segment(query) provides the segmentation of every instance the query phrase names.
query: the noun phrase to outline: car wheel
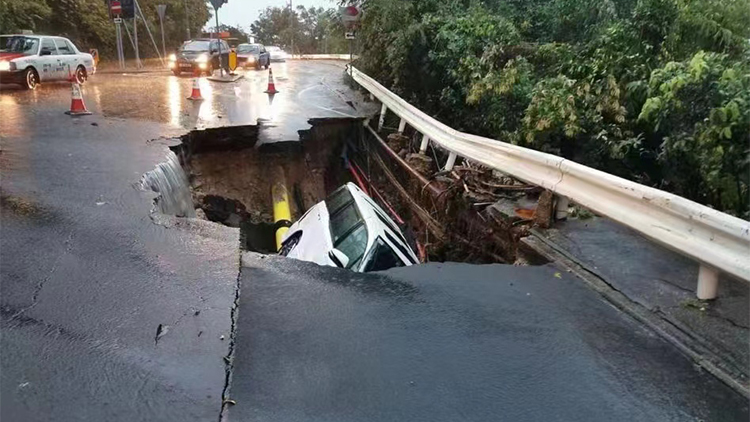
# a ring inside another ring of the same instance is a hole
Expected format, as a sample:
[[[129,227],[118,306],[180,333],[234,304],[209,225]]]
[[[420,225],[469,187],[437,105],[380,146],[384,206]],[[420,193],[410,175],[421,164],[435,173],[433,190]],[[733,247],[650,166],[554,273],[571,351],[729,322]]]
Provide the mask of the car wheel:
[[[30,67],[25,70],[24,76],[24,81],[23,85],[26,90],[32,90],[36,89],[39,83],[39,77],[37,71]]]
[[[75,79],[77,83],[82,84],[87,80],[87,73],[84,67],[82,66],[78,66],[75,73]]]

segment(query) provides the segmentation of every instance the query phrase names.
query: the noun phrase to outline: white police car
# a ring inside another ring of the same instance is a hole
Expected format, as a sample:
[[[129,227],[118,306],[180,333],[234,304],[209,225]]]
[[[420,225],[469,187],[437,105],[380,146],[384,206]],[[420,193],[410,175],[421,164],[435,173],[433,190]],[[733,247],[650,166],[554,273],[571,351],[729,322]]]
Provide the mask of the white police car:
[[[394,267],[409,266],[418,263],[418,259],[398,227],[375,202],[355,185],[350,182],[338,189],[325,200],[311,207],[300,220],[291,225],[282,243],[280,254],[288,257],[317,263],[323,265],[347,268],[357,272],[379,271]]]
[[[53,36],[18,34],[16,35],[0,35],[0,83],[10,83],[19,84],[28,89],[35,89],[40,82],[69,80],[73,76],[80,84],[96,71],[94,60],[91,54],[81,52],[67,38]]]

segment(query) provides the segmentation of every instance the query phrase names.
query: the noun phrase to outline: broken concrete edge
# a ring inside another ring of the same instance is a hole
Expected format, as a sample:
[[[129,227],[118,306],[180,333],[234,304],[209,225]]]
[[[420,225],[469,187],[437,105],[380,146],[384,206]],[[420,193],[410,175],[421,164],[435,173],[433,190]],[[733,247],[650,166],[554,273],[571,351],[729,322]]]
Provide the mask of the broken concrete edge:
[[[605,278],[578,260],[572,255],[548,239],[538,230],[532,229],[530,235],[523,238],[519,241],[526,247],[547,259],[563,270],[572,273],[589,287],[601,295],[614,306],[645,326],[678,349],[682,353],[715,377],[744,396],[750,399],[750,386],[741,370],[726,362],[720,355],[698,339],[669,320],[658,315],[632,300],[620,291],[607,282]]]

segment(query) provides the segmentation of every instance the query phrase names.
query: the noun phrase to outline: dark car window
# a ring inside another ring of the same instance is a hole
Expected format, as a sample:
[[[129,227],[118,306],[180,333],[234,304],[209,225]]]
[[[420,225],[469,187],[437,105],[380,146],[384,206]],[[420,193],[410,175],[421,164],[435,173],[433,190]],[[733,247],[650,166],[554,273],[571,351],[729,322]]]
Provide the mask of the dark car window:
[[[379,271],[391,268],[405,266],[404,262],[400,259],[390,246],[385,243],[381,238],[377,238],[373,249],[370,255],[369,261],[364,269],[365,272],[372,271]]]
[[[364,223],[360,223],[344,237],[339,239],[339,242],[335,246],[338,250],[345,254],[349,259],[349,262],[346,268],[352,268],[358,265],[361,260],[367,245],[368,232]]]
[[[193,51],[200,52],[209,50],[209,41],[199,40],[194,41],[190,41],[182,45],[181,50],[184,51]]]
[[[334,246],[354,227],[361,222],[361,217],[354,203],[351,203],[333,214],[330,219],[330,224],[332,239]]]
[[[255,53],[259,51],[259,47],[258,45],[250,44],[243,44],[239,46],[238,47],[238,52],[241,53]]]
[[[26,55],[31,55],[36,54],[39,44],[39,39],[22,36],[4,36],[0,38],[0,52],[20,53]]]
[[[50,51],[50,55],[57,55],[57,49],[52,39],[48,38],[44,38],[42,41],[41,46],[40,55],[42,51]]]
[[[75,52],[71,47],[69,43],[66,43],[66,41],[61,39],[55,39],[54,41],[57,47],[57,49],[60,55],[73,55],[76,53]]]
[[[330,195],[325,201],[327,209],[328,209],[329,215],[335,214],[339,209],[353,201],[353,198],[349,191],[346,187],[341,187]]]

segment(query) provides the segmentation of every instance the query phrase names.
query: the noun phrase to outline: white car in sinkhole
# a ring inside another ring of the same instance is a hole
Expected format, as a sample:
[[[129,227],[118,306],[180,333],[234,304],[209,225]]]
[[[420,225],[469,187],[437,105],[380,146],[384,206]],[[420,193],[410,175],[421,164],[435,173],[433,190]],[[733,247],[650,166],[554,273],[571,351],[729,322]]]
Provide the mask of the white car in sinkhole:
[[[298,221],[291,225],[282,242],[280,254],[292,258],[314,262],[320,265],[335,266],[358,272],[380,271],[395,267],[408,266],[418,263],[418,259],[399,228],[375,202],[353,183],[348,183],[335,191],[325,200],[311,207]]]

